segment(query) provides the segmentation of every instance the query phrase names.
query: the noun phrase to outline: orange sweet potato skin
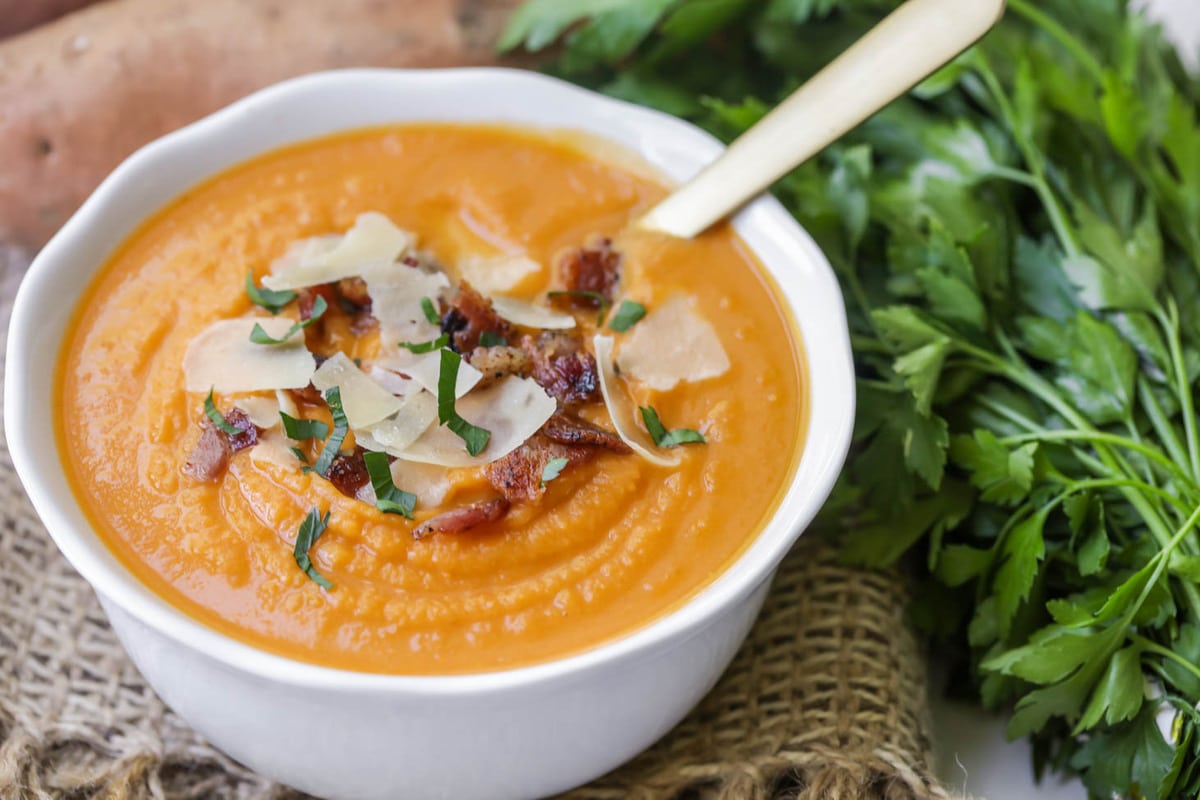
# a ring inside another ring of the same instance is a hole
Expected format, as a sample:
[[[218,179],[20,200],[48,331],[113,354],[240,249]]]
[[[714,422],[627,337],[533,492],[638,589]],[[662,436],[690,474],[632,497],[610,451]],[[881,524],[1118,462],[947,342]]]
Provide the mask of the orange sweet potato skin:
[[[416,67],[479,64],[495,61],[492,46],[517,0],[311,0],[300,4],[286,0],[109,0],[0,43],[0,192],[0,241],[35,249],[45,242],[108,172],[137,147],[257,89],[286,78],[317,70],[356,66]]]

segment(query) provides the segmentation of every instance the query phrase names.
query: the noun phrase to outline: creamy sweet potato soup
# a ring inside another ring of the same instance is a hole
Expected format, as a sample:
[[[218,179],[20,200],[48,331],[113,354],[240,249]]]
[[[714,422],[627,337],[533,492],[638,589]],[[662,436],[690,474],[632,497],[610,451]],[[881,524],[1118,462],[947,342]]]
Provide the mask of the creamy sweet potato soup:
[[[191,190],[143,225],[113,256],[86,293],[62,352],[57,418],[63,461],[95,529],[125,565],[162,597],[211,627],[264,650],[320,665],[379,673],[445,674],[511,668],[578,652],[645,625],[707,586],[753,540],[778,503],[798,461],[807,410],[803,367],[794,324],[752,256],[727,227],[686,242],[634,231],[629,224],[666,192],[645,171],[619,165],[576,138],[495,127],[432,124],[365,130],[289,147],[241,165]]]

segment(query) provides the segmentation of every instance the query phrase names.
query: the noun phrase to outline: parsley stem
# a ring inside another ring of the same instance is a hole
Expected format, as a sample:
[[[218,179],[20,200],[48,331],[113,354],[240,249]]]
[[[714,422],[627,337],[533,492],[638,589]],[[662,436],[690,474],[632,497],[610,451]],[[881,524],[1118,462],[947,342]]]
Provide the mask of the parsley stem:
[[[1059,480],[1068,486],[1056,501],[1065,500],[1068,495],[1092,489],[1117,488],[1134,488],[1165,500],[1184,514],[1189,513],[1192,509],[1172,494],[1161,488],[1136,479],[1122,478],[1096,478],[1080,480],[1074,480],[1062,475]]]
[[[1061,442],[1082,441],[1109,444],[1136,452],[1157,463],[1170,473],[1191,484],[1189,488],[1195,489],[1187,474],[1158,450],[1118,435],[1100,431],[1078,430],[1043,430],[999,439],[1004,444],[1021,444],[1032,441],[1051,442]]]
[[[1173,299],[1167,298],[1167,311],[1158,313],[1159,323],[1163,326],[1175,371],[1176,388],[1181,404],[1181,414],[1183,418],[1188,445],[1192,473],[1195,480],[1200,480],[1200,437],[1197,430],[1194,404],[1187,369],[1181,347],[1179,332],[1179,317],[1177,308]]]
[[[1200,668],[1179,654],[1137,633],[1130,633],[1129,638],[1144,649],[1170,659],[1181,665],[1198,678],[1200,678]]]
[[[1104,70],[1101,64],[1082,42],[1070,33],[1068,29],[1051,16],[1025,0],[1008,0],[1011,9],[1042,29],[1047,34],[1057,41],[1061,46],[1071,54],[1097,84],[1104,83]]]
[[[1188,463],[1189,459],[1181,444],[1174,426],[1164,412],[1157,398],[1144,380],[1139,380],[1137,386],[1138,398],[1158,436],[1162,441],[1175,465]],[[1177,474],[1183,472],[1176,466]]]

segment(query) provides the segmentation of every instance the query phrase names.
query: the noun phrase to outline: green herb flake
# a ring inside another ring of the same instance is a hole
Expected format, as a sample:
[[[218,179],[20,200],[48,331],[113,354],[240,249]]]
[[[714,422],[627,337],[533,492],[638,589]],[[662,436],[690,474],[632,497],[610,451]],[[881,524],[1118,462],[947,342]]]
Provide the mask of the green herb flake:
[[[432,340],[420,343],[404,342],[399,342],[398,346],[406,349],[415,354],[421,354],[431,352],[446,347],[449,342],[449,334],[444,334]]]
[[[460,355],[448,349],[442,349],[441,356],[438,389],[438,410],[439,422],[447,427],[464,441],[468,453],[472,456],[477,456],[485,449],[492,433],[486,429],[473,425],[458,415],[455,406],[457,377],[461,360]]]
[[[252,269],[247,269],[245,281],[245,291],[250,300],[255,304],[267,310],[273,315],[277,314],[287,305],[296,299],[298,295],[294,292],[288,291],[277,291],[258,287],[255,283]]]
[[[288,438],[294,440],[318,439],[323,441],[329,433],[330,429],[326,423],[320,420],[301,419],[293,417],[281,411],[280,415],[284,431]]]
[[[412,520],[416,501],[414,494],[401,490],[394,485],[389,464],[388,457],[385,453],[368,451],[362,455],[376,498],[376,507],[382,512],[399,514]]]
[[[544,487],[549,482],[557,478],[568,464],[568,459],[564,457],[556,457],[549,460],[543,469],[541,477],[541,486]]]
[[[639,407],[643,420],[656,446],[663,448],[673,447],[689,443],[707,443],[702,433],[689,429],[677,429],[668,431],[662,423],[656,411],[651,407]]]
[[[437,311],[431,298],[427,297],[421,297],[420,304],[424,315],[427,321],[432,324],[438,325],[441,321]]]
[[[505,338],[491,331],[485,331],[481,333],[479,341],[480,346],[485,347],[507,346],[508,342]]]
[[[330,468],[340,449],[349,429],[348,421],[345,415],[341,400],[339,387],[333,386],[325,392],[325,398],[331,412],[334,424],[333,431],[327,440],[317,461],[313,466],[313,470],[326,478]]]
[[[267,334],[260,324],[256,323],[249,337],[251,342],[261,345],[279,345],[285,343],[298,332],[311,325],[323,316],[328,307],[324,298],[319,295],[315,299],[309,318],[295,322],[280,338],[274,338]]]
[[[218,429],[231,436],[236,436],[242,434],[242,430],[228,423],[222,413],[215,407],[214,396],[214,390],[210,388],[210,391],[204,402],[204,410],[207,417]]]
[[[613,317],[608,324],[609,329],[618,332],[625,332],[646,315],[646,309],[644,305],[633,301],[623,300]]]
[[[312,562],[309,553],[317,540],[326,529],[330,518],[330,512],[326,512],[322,517],[318,508],[314,507],[308,513],[298,529],[294,550],[294,557],[297,564],[308,577],[324,589],[329,590],[333,588],[333,584],[318,572]]]

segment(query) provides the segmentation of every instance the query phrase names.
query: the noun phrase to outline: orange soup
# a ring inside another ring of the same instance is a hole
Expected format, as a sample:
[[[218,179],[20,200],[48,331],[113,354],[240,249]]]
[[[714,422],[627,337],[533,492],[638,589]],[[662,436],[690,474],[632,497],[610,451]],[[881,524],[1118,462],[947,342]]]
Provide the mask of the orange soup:
[[[667,191],[648,172],[574,137],[497,127],[424,124],[355,131],[268,153],[197,186],[141,226],[108,261],[86,293],[61,353],[58,428],[62,459],[95,530],[130,571],[170,603],[223,634],[273,653],[329,667],[388,674],[451,674],[514,668],[576,653],[637,629],[676,608],[711,582],[748,546],[777,506],[798,462],[808,403],[798,334],[772,283],[728,226],[687,242],[636,231],[629,225]]]

